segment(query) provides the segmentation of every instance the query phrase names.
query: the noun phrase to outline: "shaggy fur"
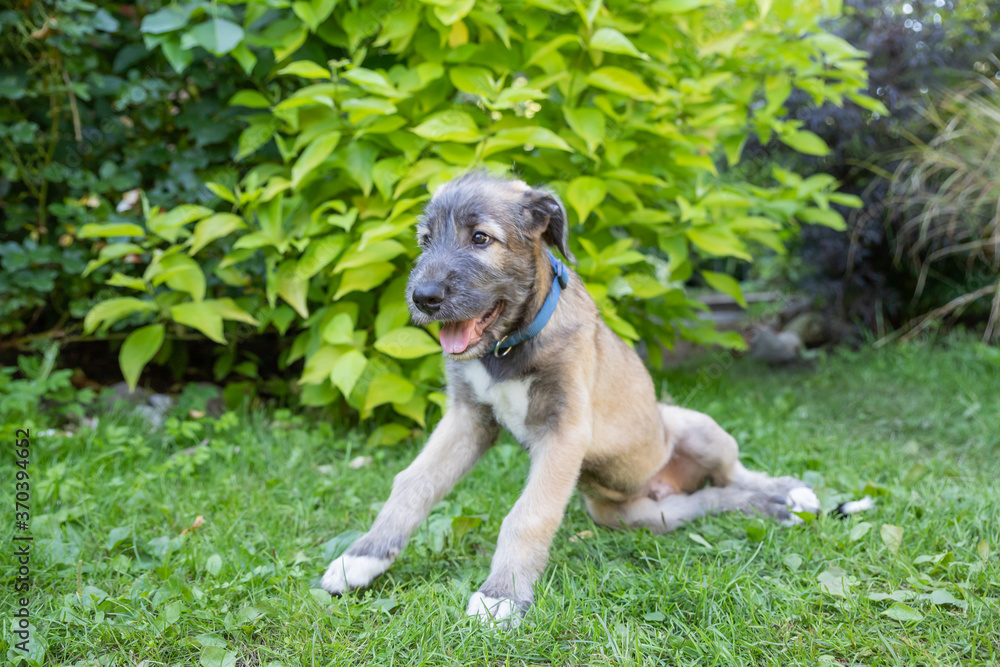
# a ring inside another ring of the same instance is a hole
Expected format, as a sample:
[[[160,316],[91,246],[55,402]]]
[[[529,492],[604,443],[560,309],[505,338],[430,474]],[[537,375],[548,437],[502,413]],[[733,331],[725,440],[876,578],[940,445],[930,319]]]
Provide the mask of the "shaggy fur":
[[[515,624],[534,599],[533,587],[544,569],[550,544],[574,490],[578,487],[595,522],[611,528],[643,527],[664,533],[705,514],[727,511],[756,512],[794,523],[797,511],[818,512],[819,503],[806,485],[793,477],[774,478],[742,467],[736,441],[705,414],[658,403],[651,378],[636,353],[606,326],[579,277],[573,271],[552,317],[541,333],[498,358],[492,352],[496,342],[528,325],[540,309],[554,278],[545,247],[552,244],[568,259],[566,214],[562,203],[547,190],[474,172],[441,186],[426,207],[417,231],[422,254],[410,277],[407,293],[415,323],[472,321],[489,323],[462,353],[447,354],[449,408],[414,463],[395,477],[392,491],[370,531],[330,565],[322,584],[333,595],[365,585],[389,566],[431,509],[494,443],[501,427],[510,431],[531,455],[531,469],[524,491],[502,523],[490,575],[470,600],[467,613],[489,623]]]

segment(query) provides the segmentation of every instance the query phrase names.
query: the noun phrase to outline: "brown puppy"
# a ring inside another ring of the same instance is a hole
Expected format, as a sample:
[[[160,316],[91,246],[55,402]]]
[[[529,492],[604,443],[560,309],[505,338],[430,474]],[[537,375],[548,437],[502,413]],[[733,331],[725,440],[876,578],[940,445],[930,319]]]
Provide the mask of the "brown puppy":
[[[474,172],[441,186],[427,205],[417,231],[422,254],[411,274],[407,292],[415,323],[442,322],[440,337],[447,359],[449,408],[419,455],[409,467],[396,476],[390,496],[369,531],[329,567],[321,583],[333,595],[368,584],[388,568],[431,509],[494,443],[502,426],[511,432],[531,455],[531,469],[525,490],[502,523],[490,575],[470,600],[466,613],[487,622],[516,623],[533,600],[533,587],[545,567],[550,545],[574,489],[579,486],[590,514],[597,523],[613,528],[643,526],[664,533],[705,514],[727,511],[758,512],[786,521],[795,521],[794,511],[818,512],[819,502],[806,484],[792,477],[774,478],[742,467],[736,441],[707,415],[658,403],[651,378],[636,353],[607,327],[579,277],[549,258],[548,243],[568,258],[566,211],[550,191]]]

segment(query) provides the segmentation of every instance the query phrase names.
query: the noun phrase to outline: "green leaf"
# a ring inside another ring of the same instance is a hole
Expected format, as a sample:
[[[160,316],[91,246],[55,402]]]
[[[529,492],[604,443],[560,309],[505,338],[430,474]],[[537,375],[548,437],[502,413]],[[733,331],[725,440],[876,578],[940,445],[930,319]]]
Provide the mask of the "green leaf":
[[[297,272],[301,278],[308,280],[317,274],[339,256],[347,242],[347,237],[339,232],[311,240],[306,251],[298,261]]]
[[[812,132],[801,130],[796,130],[788,132],[780,133],[778,137],[781,141],[790,147],[802,153],[817,156],[824,156],[829,154],[829,148],[825,142],[818,136]]]
[[[209,182],[205,182],[205,187],[219,198],[231,203],[236,203],[235,194],[228,188],[219,183]]]
[[[870,531],[872,524],[865,522],[861,522],[852,527],[849,536],[850,541],[854,542],[863,538]]]
[[[251,108],[268,108],[272,105],[264,95],[257,91],[253,90],[241,90],[232,96],[227,104],[230,106],[241,106]]]
[[[526,67],[537,64],[566,45],[573,43],[579,46],[582,42],[581,38],[577,35],[573,34],[563,34],[554,38],[537,49],[528,60],[525,65]]]
[[[886,616],[895,620],[906,622],[919,622],[925,617],[917,610],[901,602],[895,602],[887,609],[881,613]]]
[[[415,421],[423,427],[426,426],[427,399],[422,395],[415,393],[411,400],[405,403],[393,403],[393,409],[399,414],[407,417]]]
[[[752,262],[752,258],[746,250],[744,244],[730,231],[724,227],[717,225],[704,225],[687,229],[685,233],[689,240],[697,246],[711,255],[718,256],[733,256]]]
[[[220,56],[230,52],[243,40],[244,34],[243,28],[237,24],[223,18],[212,18],[188,31],[198,44],[214,55]]]
[[[259,327],[259,322],[251,315],[246,311],[237,305],[235,301],[231,298],[224,298],[208,300],[203,302],[213,306],[218,314],[225,319],[239,321]]]
[[[129,223],[109,223],[105,224],[89,223],[84,225],[76,235],[80,238],[104,238],[125,236],[145,238],[146,234],[145,230],[141,227],[135,224]]]
[[[361,187],[363,194],[367,197],[371,192],[373,184],[373,171],[378,152],[375,146],[361,141],[349,143],[344,150],[343,162],[349,176]]]
[[[341,356],[341,352],[336,346],[324,345],[308,357],[300,379],[300,383],[313,385],[325,383],[330,377],[333,369],[338,360]]]
[[[652,4],[652,12],[659,14],[672,14],[683,13],[706,6],[716,4],[716,0],[658,0]]]
[[[330,79],[332,75],[330,70],[316,63],[306,60],[292,62],[275,73],[279,75],[295,75],[303,78],[318,79]]]
[[[292,188],[298,188],[302,181],[329,157],[339,142],[341,134],[336,131],[319,137],[312,141],[303,151],[292,168]]]
[[[306,301],[306,297],[308,290],[308,281],[297,270],[297,264],[295,260],[289,259],[282,263],[278,268],[275,279],[277,293],[303,318],[308,318],[308,307]]]
[[[345,270],[379,262],[386,262],[405,252],[406,248],[397,241],[389,239],[369,243],[362,251],[358,242],[353,244],[334,268],[333,273],[337,274]]]
[[[732,277],[726,274],[703,270],[702,274],[708,284],[715,289],[733,298],[742,306],[746,309],[747,303],[745,300],[738,282]]]
[[[480,130],[471,116],[464,112],[456,110],[450,110],[433,114],[411,131],[422,138],[438,141],[451,141],[463,143],[470,143],[478,141],[481,137]]]
[[[904,530],[901,527],[889,524],[883,524],[880,530],[880,535],[888,550],[895,555],[899,552],[902,542]]]
[[[161,324],[153,324],[134,330],[123,342],[119,355],[119,362],[123,375],[131,391],[135,389],[143,368],[158,352],[164,339],[165,327]]]
[[[246,43],[241,43],[235,48],[231,52],[232,57],[239,63],[245,74],[249,76],[252,72],[257,62],[257,56],[247,48]]]
[[[369,386],[366,396],[362,413],[363,418],[367,418],[375,407],[388,403],[406,403],[411,399],[416,387],[409,381],[402,377],[393,373],[384,373],[374,378]]]
[[[389,332],[377,339],[374,344],[374,348],[392,357],[402,359],[413,359],[440,352],[442,347],[425,331],[415,327],[406,326]]]
[[[363,353],[357,350],[349,350],[338,358],[331,371],[330,378],[334,384],[342,393],[346,397],[350,395],[354,387],[364,371],[368,363]]]
[[[359,267],[349,269],[343,272],[337,291],[333,298],[336,300],[353,291],[368,291],[380,285],[393,275],[399,271],[391,262],[376,262]]]
[[[179,38],[175,36],[170,36],[161,45],[161,51],[173,70],[179,74],[185,71],[193,60],[193,53],[192,49],[184,48]]]
[[[822,573],[818,577],[820,588],[824,593],[838,597],[847,597],[852,587],[857,584],[856,578],[847,575],[845,571],[838,567],[834,566],[830,566]]]
[[[251,122],[249,126],[241,132],[237,143],[238,147],[237,153],[235,157],[236,160],[242,160],[255,152],[264,145],[271,141],[275,133],[275,127],[270,116],[262,119]]]
[[[638,50],[635,46],[626,36],[616,29],[610,28],[600,28],[593,35],[590,40],[589,45],[590,49],[611,53],[628,55],[647,60],[650,58]]]
[[[451,81],[458,90],[483,97],[490,101],[499,93],[497,83],[494,79],[490,70],[480,67],[459,66],[451,68],[448,73]]]
[[[584,176],[576,178],[569,184],[566,194],[567,200],[576,212],[581,223],[585,221],[591,212],[604,201],[607,193],[607,186],[602,179]]]
[[[137,312],[151,312],[157,310],[157,306],[150,301],[146,301],[131,297],[120,297],[101,302],[94,306],[86,315],[84,321],[84,334],[90,334],[101,324],[107,327],[127,316]]]
[[[604,140],[606,129],[606,122],[604,114],[595,109],[587,108],[572,109],[568,107],[563,107],[564,116],[571,129],[585,141],[591,153],[595,152],[597,148]]]
[[[354,318],[348,313],[344,312],[336,315],[329,320],[322,330],[322,338],[324,342],[333,345],[346,344],[351,345],[354,340]]]
[[[141,32],[148,34],[161,34],[177,30],[186,26],[195,5],[190,3],[183,5],[169,5],[144,17],[140,25]]]
[[[834,209],[822,209],[813,207],[800,210],[795,215],[804,222],[823,225],[838,231],[844,231],[846,228],[846,224],[842,215]]]
[[[472,10],[475,5],[475,0],[451,0],[451,2],[434,2],[434,14],[444,25],[450,26],[462,19]]]
[[[359,67],[344,72],[341,76],[345,79],[354,83],[364,90],[371,93],[385,97],[396,98],[403,97],[400,93],[383,74],[369,69]]]
[[[552,131],[539,126],[525,126],[500,130],[487,140],[483,153],[484,157],[505,150],[517,147],[527,150],[541,147],[552,148],[569,152],[573,150],[568,143]]]
[[[191,327],[201,332],[213,341],[222,344],[226,343],[223,333],[223,318],[212,301],[203,301],[199,302],[187,302],[173,306],[170,310],[171,319],[179,323]]]
[[[130,276],[127,276],[119,272],[115,272],[105,283],[106,285],[126,287],[139,291],[146,292],[147,290],[147,285],[144,280]]]
[[[713,548],[711,544],[703,537],[699,534],[694,532],[688,532],[687,535],[689,539],[697,544],[706,548]]]
[[[198,661],[201,667],[236,667],[237,661],[237,654],[222,647],[212,646],[204,646]]]
[[[316,32],[319,27],[330,15],[337,4],[338,0],[313,0],[309,1],[297,1],[292,3],[292,8],[294,13],[307,24],[312,32]]]
[[[212,214],[213,210],[203,206],[188,204],[183,204],[167,212],[155,215],[148,221],[147,225],[150,231],[170,242],[174,243],[180,235],[187,235],[187,231],[182,228],[188,224]]]
[[[639,76],[627,70],[617,67],[603,67],[592,72],[585,77],[585,81],[590,85],[639,100],[647,100],[653,97],[653,92],[643,81]]]
[[[152,266],[153,271],[148,271],[147,276],[154,286],[165,283],[172,289],[188,293],[196,301],[201,301],[204,297],[206,286],[205,276],[200,266],[189,256],[175,253],[162,258],[158,267]]]
[[[195,226],[193,235],[189,241],[190,246],[189,254],[194,255],[213,241],[239,229],[245,229],[246,225],[242,218],[234,214],[226,213],[217,213],[202,220]]]

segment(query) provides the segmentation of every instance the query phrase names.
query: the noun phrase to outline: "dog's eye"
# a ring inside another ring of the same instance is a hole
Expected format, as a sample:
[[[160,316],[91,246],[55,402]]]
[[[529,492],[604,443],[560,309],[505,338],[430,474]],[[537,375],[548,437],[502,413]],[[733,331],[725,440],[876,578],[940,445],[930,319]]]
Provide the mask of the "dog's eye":
[[[485,246],[491,242],[492,238],[486,234],[482,232],[475,232],[472,237],[472,241],[475,245],[480,246]]]

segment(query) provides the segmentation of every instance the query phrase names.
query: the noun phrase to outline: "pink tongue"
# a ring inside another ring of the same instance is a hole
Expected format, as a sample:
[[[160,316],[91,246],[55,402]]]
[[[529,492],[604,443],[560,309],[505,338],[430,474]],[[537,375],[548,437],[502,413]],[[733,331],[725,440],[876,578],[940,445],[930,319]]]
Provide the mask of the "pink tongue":
[[[467,349],[475,327],[476,319],[471,319],[463,322],[450,322],[443,325],[440,330],[439,335],[440,341],[443,349],[446,353],[455,354],[461,354]]]

